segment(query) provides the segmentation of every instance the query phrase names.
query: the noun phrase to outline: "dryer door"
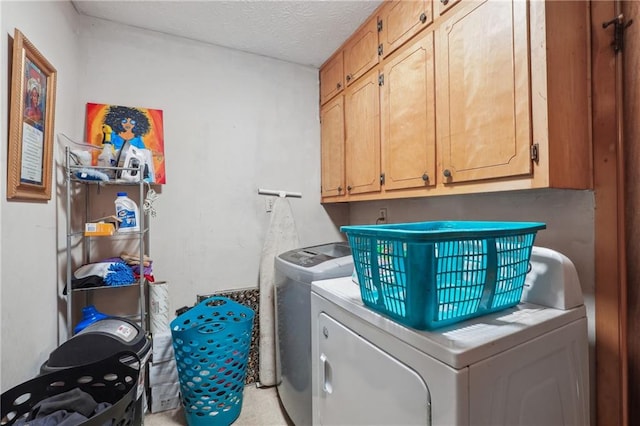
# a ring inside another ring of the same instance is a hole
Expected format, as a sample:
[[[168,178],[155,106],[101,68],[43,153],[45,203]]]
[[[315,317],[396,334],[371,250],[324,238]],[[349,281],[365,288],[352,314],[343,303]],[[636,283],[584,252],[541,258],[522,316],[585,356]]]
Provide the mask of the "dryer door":
[[[319,366],[318,373],[320,377],[315,377],[313,385],[319,397],[314,402],[314,423],[325,425],[374,425],[378,424],[395,425],[431,425],[430,395],[427,385],[415,371],[353,332],[324,313],[320,313],[317,326]]]

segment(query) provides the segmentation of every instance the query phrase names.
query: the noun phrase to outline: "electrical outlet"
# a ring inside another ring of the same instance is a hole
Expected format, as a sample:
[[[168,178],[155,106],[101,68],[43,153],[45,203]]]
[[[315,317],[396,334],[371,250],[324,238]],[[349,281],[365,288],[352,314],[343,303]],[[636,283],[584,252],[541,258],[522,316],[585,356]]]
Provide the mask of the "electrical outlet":
[[[387,208],[380,208],[379,211],[378,217],[376,221],[377,224],[382,223],[387,223]]]
[[[273,197],[269,197],[265,198],[265,208],[266,212],[271,212],[273,209],[273,205],[275,201],[275,198]]]

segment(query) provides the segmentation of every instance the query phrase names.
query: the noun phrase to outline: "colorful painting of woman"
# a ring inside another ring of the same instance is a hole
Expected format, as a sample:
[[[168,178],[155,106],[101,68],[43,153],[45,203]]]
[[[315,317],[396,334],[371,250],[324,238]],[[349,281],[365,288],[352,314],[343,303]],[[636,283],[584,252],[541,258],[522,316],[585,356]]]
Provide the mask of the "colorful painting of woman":
[[[137,109],[123,106],[110,106],[104,118],[104,124],[108,125],[113,129],[112,138],[112,142],[116,150],[120,149],[127,140],[133,146],[142,149],[146,148],[144,143],[143,136],[149,132],[150,124],[146,114]]]

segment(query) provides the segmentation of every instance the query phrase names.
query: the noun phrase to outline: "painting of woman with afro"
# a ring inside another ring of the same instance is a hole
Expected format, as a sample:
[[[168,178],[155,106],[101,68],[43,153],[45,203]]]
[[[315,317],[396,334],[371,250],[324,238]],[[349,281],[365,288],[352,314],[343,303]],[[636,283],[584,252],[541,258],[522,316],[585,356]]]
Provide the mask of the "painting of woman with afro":
[[[112,130],[112,135],[111,140],[116,150],[120,149],[125,141],[129,141],[131,145],[141,149],[146,148],[142,137],[150,131],[150,124],[146,115],[140,109],[121,106],[110,106],[104,118],[104,123],[110,126]]]
[[[148,157],[152,162],[153,178],[149,181],[160,184],[166,183],[164,156],[163,117],[162,110],[148,108],[88,103],[86,121],[86,135],[89,142],[94,145],[101,146],[106,141],[110,141],[117,152],[127,142],[138,149],[148,151]]]

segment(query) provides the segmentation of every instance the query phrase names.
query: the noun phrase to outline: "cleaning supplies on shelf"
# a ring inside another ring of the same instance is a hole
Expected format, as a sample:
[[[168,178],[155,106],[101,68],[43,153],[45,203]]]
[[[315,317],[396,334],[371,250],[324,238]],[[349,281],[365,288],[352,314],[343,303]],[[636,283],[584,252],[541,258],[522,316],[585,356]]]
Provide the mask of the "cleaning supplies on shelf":
[[[117,197],[115,201],[116,217],[122,220],[118,229],[118,233],[137,232],[140,230],[139,219],[139,210],[137,204],[127,196],[127,192],[118,192]]]
[[[85,181],[109,181],[110,179],[107,174],[102,172],[95,169],[92,169],[88,167],[83,167],[75,172],[75,176],[78,180]]]
[[[103,124],[102,127],[103,134],[102,149],[97,159],[97,165],[100,167],[107,167],[109,168],[114,166],[116,161],[115,153],[115,149],[112,143],[111,139],[111,135],[112,131],[110,126]],[[112,179],[115,175],[114,170],[110,169],[105,169],[104,172]]]
[[[110,141],[105,141],[103,145],[102,150],[98,157],[98,167],[110,167],[114,166],[115,162],[115,151],[113,145]]]
[[[105,283],[109,286],[121,286],[130,285],[135,282],[135,278],[134,274],[132,270],[126,263],[122,262],[115,262],[109,266],[104,278]]]

